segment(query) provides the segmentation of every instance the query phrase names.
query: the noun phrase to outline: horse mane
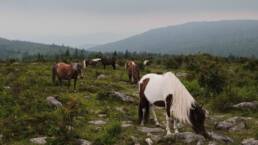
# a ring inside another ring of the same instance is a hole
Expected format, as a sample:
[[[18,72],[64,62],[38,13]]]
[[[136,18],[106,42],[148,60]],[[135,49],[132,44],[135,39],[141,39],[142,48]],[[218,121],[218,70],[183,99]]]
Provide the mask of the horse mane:
[[[174,93],[173,96],[171,110],[170,110],[175,118],[179,120],[179,121],[183,123],[187,123],[191,125],[191,121],[189,119],[189,114],[192,107],[195,103],[195,100],[189,92],[178,78],[173,73],[169,72],[163,75],[166,80],[170,80],[168,81],[168,85],[169,89],[172,89]]]

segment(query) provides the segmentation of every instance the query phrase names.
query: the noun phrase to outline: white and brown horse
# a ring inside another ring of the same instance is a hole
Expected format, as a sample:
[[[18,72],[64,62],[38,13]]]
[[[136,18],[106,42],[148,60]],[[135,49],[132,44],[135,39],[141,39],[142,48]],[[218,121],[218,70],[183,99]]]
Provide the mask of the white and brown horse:
[[[151,61],[149,60],[144,60],[143,63],[144,66],[147,66],[151,64]]]
[[[191,125],[194,131],[198,134],[200,134],[207,138],[210,138],[206,131],[204,125],[205,120],[206,116],[205,111],[202,107],[199,106],[195,100],[188,91],[178,78],[171,72],[168,72],[160,75],[156,74],[148,74],[143,76],[139,82],[140,98],[139,111],[138,109],[140,123],[143,125],[146,120],[148,119],[149,109],[151,110],[155,121],[156,125],[159,125],[154,109],[154,105],[155,106],[165,107],[166,111],[166,126],[167,134],[171,134],[170,127],[170,119],[174,119],[174,130],[176,134],[178,132],[177,121]]]
[[[76,89],[76,84],[78,77],[83,78],[82,73],[82,65],[78,63],[67,64],[65,63],[57,63],[53,65],[52,70],[52,79],[53,83],[56,83],[56,76],[58,79],[61,86],[62,84],[62,80],[68,80],[68,87],[70,87],[70,82],[72,78],[74,81],[74,89]]]
[[[84,69],[89,66],[94,66],[94,68],[97,64],[97,63],[101,61],[101,58],[94,58],[96,59],[85,60],[87,59],[83,60],[83,67]]]
[[[131,82],[132,83],[137,83],[140,79],[140,73],[139,66],[133,61],[127,61],[125,65],[125,68],[128,74],[129,79]]]

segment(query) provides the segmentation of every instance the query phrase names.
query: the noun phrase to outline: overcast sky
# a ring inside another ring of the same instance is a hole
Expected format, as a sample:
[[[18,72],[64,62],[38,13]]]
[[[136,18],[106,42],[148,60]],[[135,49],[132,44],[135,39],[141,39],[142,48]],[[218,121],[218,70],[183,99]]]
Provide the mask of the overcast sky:
[[[0,37],[40,42],[73,45],[77,46],[83,44],[95,44],[104,43],[124,38],[134,34],[140,33],[150,29],[164,26],[173,25],[194,21],[207,21],[231,19],[254,19],[258,20],[258,0],[0,0]]]

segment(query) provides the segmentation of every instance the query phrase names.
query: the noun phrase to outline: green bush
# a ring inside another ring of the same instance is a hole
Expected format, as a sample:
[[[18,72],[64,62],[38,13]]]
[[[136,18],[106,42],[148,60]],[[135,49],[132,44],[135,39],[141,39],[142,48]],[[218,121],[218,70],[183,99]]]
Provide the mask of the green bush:
[[[223,90],[226,85],[226,72],[219,66],[215,64],[209,64],[211,65],[206,65],[202,66],[200,72],[199,76],[198,81],[201,87],[205,88],[207,97],[208,96],[214,96],[220,94]]]
[[[111,124],[104,128],[104,130],[103,130],[101,135],[95,140],[93,144],[96,145],[111,145],[116,144],[114,143],[118,140],[119,136],[120,132],[121,134],[121,124],[119,122],[115,122],[115,121],[111,123]]]
[[[170,58],[166,60],[164,65],[166,65],[164,66],[168,69],[178,69],[179,68],[181,64],[178,63],[175,59],[171,58]]]
[[[101,100],[105,100],[110,99],[112,95],[110,91],[104,90],[100,91],[99,91],[96,96],[96,99]]]
[[[202,96],[204,96],[204,92],[202,88],[200,86],[197,80],[192,80],[194,81],[184,81],[184,84],[189,91],[193,97]]]

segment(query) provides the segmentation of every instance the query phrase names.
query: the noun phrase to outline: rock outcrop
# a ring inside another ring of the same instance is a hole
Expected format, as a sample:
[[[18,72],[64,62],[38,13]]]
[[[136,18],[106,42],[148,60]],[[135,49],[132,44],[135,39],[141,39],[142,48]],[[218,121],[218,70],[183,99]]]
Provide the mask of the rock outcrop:
[[[220,129],[232,131],[239,131],[246,128],[246,126],[245,119],[241,117],[233,117],[231,118],[230,118],[221,122],[217,123],[215,126],[216,129]]]
[[[63,106],[61,102],[56,99],[58,97],[56,96],[48,96],[50,97],[46,97],[48,98],[46,99],[49,105],[51,106],[58,107],[62,107]]]

